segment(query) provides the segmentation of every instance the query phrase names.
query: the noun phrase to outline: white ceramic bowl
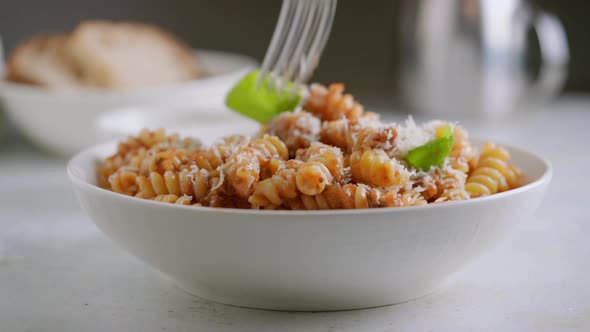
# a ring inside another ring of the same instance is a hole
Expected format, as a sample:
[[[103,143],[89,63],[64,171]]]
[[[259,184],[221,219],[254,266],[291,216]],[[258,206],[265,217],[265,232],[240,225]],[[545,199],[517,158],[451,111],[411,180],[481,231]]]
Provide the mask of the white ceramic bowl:
[[[191,293],[209,300],[233,305],[268,309],[313,311],[365,308],[402,302],[428,294],[443,285],[449,276],[500,242],[520,220],[531,217],[541,201],[552,174],[550,165],[540,157],[517,148],[508,148],[515,162],[523,171],[530,183],[520,188],[480,199],[419,207],[325,211],[263,211],[181,206],[128,197],[95,186],[95,162],[115,150],[114,142],[89,148],[76,156],[68,164],[68,172],[81,204],[102,231],[132,254],[169,276],[181,287]]]
[[[209,76],[197,80],[160,87],[147,88],[123,92],[93,90],[81,91],[53,91],[38,87],[0,80],[0,100],[16,124],[31,141],[48,150],[63,155],[70,155],[85,147],[96,143],[95,130],[95,118],[101,112],[126,106],[141,105],[158,105],[191,104],[206,107],[221,107],[225,95],[234,83],[256,66],[256,61],[249,57],[216,51],[200,50],[197,52],[199,59]]]
[[[149,106],[131,107],[103,113],[98,115],[96,123],[97,136],[100,142],[109,141],[135,135],[143,128],[151,129],[166,128],[167,131],[177,133],[183,136],[198,137],[205,144],[209,145],[216,140],[229,134],[240,134],[252,136],[260,130],[260,124],[224,107],[206,107],[189,105],[191,106]]]

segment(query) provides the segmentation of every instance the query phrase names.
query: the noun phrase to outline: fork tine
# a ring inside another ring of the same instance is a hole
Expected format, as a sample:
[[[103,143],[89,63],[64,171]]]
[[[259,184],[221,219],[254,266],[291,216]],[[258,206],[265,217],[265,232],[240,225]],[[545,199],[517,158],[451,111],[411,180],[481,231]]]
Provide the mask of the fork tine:
[[[266,54],[265,55],[256,84],[259,88],[263,80],[267,75],[271,67],[274,63],[278,55],[278,51],[285,40],[285,36],[289,30],[292,19],[291,15],[293,2],[290,0],[283,0],[283,1],[278,20]]]
[[[322,32],[319,29],[321,23],[324,17],[324,12],[326,8],[324,5],[324,0],[312,0],[313,7],[306,23],[306,30],[309,32],[303,36],[299,45],[300,49],[295,55],[292,60],[292,67],[293,69],[289,74],[288,80],[295,83],[289,92],[290,97],[293,98],[295,93],[304,91],[302,79],[307,67],[306,65],[309,52],[313,44],[317,34]]]
[[[283,46],[277,61],[272,71],[275,73],[282,73],[285,69],[289,58],[292,54],[302,27],[302,19],[307,1],[303,0],[296,0],[295,12],[287,38]],[[272,84],[275,91],[280,92],[283,88],[284,83],[277,76],[273,76]]]
[[[319,58],[326,44],[331,31],[337,4],[337,0],[321,0],[323,7],[322,15],[318,29],[313,42],[310,47],[308,52],[305,57],[298,76],[295,83],[299,84],[308,80],[319,63]]]
[[[338,0],[283,0],[281,11],[268,49],[262,64],[256,86],[260,87],[264,82],[267,88],[280,94],[284,93],[287,82],[294,80],[296,85],[290,90],[291,97],[302,83],[308,80],[319,62],[320,55],[327,42],[331,29]],[[268,77],[268,81],[264,80]]]
[[[303,12],[304,14],[304,21],[302,24],[302,32],[298,40],[294,51],[291,55],[282,78],[284,82],[290,81],[293,77],[299,64],[299,59],[305,54],[304,52],[305,48],[309,42],[310,38],[308,37],[310,33],[316,14],[315,16],[318,6],[319,2],[312,0],[301,0],[305,7]]]
[[[301,79],[307,68],[307,59],[311,50],[315,40],[318,39],[318,35],[322,34],[321,28],[321,24],[324,19],[327,15],[325,13],[328,8],[324,5],[325,1],[323,0],[315,1],[316,5],[316,14],[313,19],[311,28],[312,34],[306,38],[304,49],[301,56],[296,59],[297,63],[297,69],[295,79],[296,85],[300,85],[303,81]]]
[[[327,0],[326,2],[325,0],[327,6],[329,6],[329,11],[325,29],[322,38],[320,45],[317,51],[318,54],[321,54],[329,38],[331,31],[335,15],[337,3],[337,0]]]

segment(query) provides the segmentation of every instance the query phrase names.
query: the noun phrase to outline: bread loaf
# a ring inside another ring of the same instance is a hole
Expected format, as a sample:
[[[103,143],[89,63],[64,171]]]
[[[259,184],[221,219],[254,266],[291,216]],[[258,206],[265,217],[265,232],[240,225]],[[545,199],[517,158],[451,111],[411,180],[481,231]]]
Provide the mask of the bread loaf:
[[[89,86],[120,89],[135,88],[190,80],[200,76],[200,70],[197,62],[191,50],[170,34],[154,26],[134,23],[113,23],[101,21],[89,21],[81,24],[72,32],[66,44],[67,52],[71,56],[79,71],[84,84]]]
[[[203,76],[199,64],[191,49],[178,40],[171,34],[151,25],[135,23],[118,23],[103,21],[87,21],[81,23],[69,34],[38,35],[19,45],[10,55],[7,64],[7,80],[59,89],[85,87],[122,90],[161,85],[190,80]]]
[[[71,88],[80,84],[72,64],[68,62],[64,49],[67,38],[65,35],[57,34],[52,35],[40,35],[32,37],[21,44],[9,55],[7,62],[7,69],[6,76],[7,80],[23,83],[38,85],[51,88]]]

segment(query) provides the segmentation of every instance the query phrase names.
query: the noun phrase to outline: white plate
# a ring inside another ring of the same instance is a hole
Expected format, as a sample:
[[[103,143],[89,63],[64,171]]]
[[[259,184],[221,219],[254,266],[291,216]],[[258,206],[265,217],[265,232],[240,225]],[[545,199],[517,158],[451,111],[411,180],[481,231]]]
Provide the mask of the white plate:
[[[165,106],[159,107],[132,107],[103,113],[98,116],[96,125],[97,135],[100,141],[108,141],[138,134],[140,130],[146,128],[152,130],[164,128],[170,133],[177,133],[182,136],[198,138],[205,144],[210,144],[223,137],[232,134],[239,134],[253,136],[260,130],[260,124],[223,107],[180,106],[174,107]]]
[[[439,288],[454,273],[499,243],[524,219],[531,217],[541,201],[552,174],[551,166],[543,159],[522,149],[508,148],[516,165],[521,167],[529,183],[514,190],[478,199],[417,207],[325,211],[270,211],[223,209],[174,205],[125,196],[95,186],[96,162],[115,151],[115,142],[89,148],[76,156],[68,164],[68,173],[82,205],[101,230],[122,247],[156,269],[166,274],[188,292],[213,301],[240,306],[284,310],[339,310],[371,307],[402,302],[422,296]]]
[[[96,143],[95,130],[95,120],[97,115],[105,111],[127,106],[142,105],[165,105],[186,104],[197,105],[205,108],[222,107],[225,94],[229,91],[233,84],[256,66],[256,61],[249,57],[216,51],[197,50],[199,59],[210,76],[193,81],[158,87],[153,87],[121,92],[100,90],[64,91],[54,91],[30,85],[0,81],[0,98],[5,110],[9,113],[16,124],[31,141],[48,150],[64,155],[70,155],[89,145]]]

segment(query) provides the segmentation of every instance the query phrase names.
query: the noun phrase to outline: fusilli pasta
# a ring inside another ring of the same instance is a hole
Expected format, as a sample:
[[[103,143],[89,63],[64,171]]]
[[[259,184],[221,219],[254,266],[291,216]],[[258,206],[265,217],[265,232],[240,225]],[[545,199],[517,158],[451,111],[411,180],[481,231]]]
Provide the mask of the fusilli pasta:
[[[472,146],[468,139],[468,135],[464,128],[458,126],[454,126],[453,131],[453,144],[451,152],[449,158],[449,162],[451,167],[462,172],[467,173],[471,170],[477,160],[475,150]]]
[[[291,200],[287,202],[287,206],[291,209],[298,210],[339,209],[360,209],[365,208],[380,207],[380,195],[379,191],[362,184],[350,184],[342,185],[335,184],[329,186],[320,194],[311,196],[309,195],[302,195],[297,199]]]
[[[207,149],[206,153],[202,154],[200,157],[203,163],[207,162],[210,166],[205,169],[215,169],[225,163],[231,154],[235,153],[239,148],[246,145],[250,142],[250,138],[246,136],[240,135],[232,135],[222,139],[222,140],[213,144]]]
[[[282,205],[285,200],[294,199],[299,195],[296,182],[297,172],[302,163],[291,160],[285,163],[270,177],[257,183],[255,187],[254,192],[248,199],[248,202],[251,203],[253,208],[275,209]]]
[[[264,135],[264,137],[252,140],[249,144],[238,149],[235,153],[231,154],[227,161],[223,166],[223,170],[228,184],[232,187],[238,197],[245,200],[251,195],[254,186],[260,178],[261,169],[274,158],[279,158],[283,160],[288,159],[288,151],[286,146],[277,136]]]
[[[355,101],[353,96],[349,94],[343,94],[344,88],[344,84],[332,84],[327,87],[317,84],[312,84],[310,88],[310,95],[308,100],[304,107],[304,109],[318,116],[323,121],[338,120],[344,118],[351,120],[356,119],[361,116],[364,110],[361,104]]]
[[[309,161],[299,168],[296,175],[296,179],[297,189],[302,193],[306,195],[316,195],[322,192],[333,180],[333,176],[325,165],[317,161]]]
[[[180,197],[176,195],[172,194],[162,194],[164,195],[159,195],[152,198],[150,198],[156,201],[175,204],[188,205],[192,205],[192,197],[188,196],[182,196]]]
[[[350,120],[345,118],[329,121],[324,121],[320,130],[320,141],[325,144],[335,146],[348,153],[352,151],[354,138],[358,132],[365,128],[377,128],[383,126],[379,119],[379,116],[371,112],[366,112],[356,119]]]
[[[409,173],[403,169],[403,165],[396,160],[389,158],[383,150],[366,150],[364,151],[355,151],[350,156],[350,164],[353,180],[359,182],[380,187],[403,186],[409,181]]]
[[[278,209],[347,209],[414,206],[473,198],[519,187],[522,176],[520,170],[509,162],[509,156],[506,150],[493,144],[486,144],[478,156],[464,128],[448,122],[434,121],[418,125],[410,118],[403,124],[381,122],[376,114],[368,112],[349,95],[343,93],[343,84],[333,84],[328,87],[312,84],[309,99],[304,103],[302,111],[282,113],[263,127],[259,137],[229,136],[207,147],[196,140],[167,134],[164,130],[143,130],[135,137],[130,137],[120,143],[115,153],[102,161],[97,167],[97,181],[100,186],[118,193],[161,202],[188,205],[230,208]],[[407,157],[411,151],[452,132],[453,144],[441,159],[437,153],[438,161],[427,168]]]
[[[342,178],[344,170],[344,159],[341,149],[318,142],[314,142],[309,148],[297,151],[296,158],[305,161],[316,161],[324,165],[329,171],[335,180],[337,181]]]
[[[380,206],[385,207],[396,207],[417,206],[429,204],[426,200],[419,192],[411,190],[412,191],[391,191],[387,192],[381,197],[380,202]]]
[[[509,158],[508,152],[502,148],[497,146],[492,143],[487,143],[483,148],[477,164],[475,168],[468,178],[465,188],[472,197],[476,197],[488,195],[508,190],[517,186],[520,176],[520,171],[514,167],[510,166],[507,162]]]
[[[325,144],[337,147],[344,151],[348,151],[349,147],[352,146],[352,142],[351,131],[348,119],[338,119],[340,120],[327,121],[323,122],[320,132],[320,141]]]
[[[299,112],[286,112],[279,115],[269,122],[266,126],[266,131],[268,134],[277,136],[285,143],[289,150],[290,156],[294,156],[296,151],[301,148],[306,148],[310,146],[310,144],[317,141],[319,137],[320,127],[320,120],[310,113],[303,111]]]

